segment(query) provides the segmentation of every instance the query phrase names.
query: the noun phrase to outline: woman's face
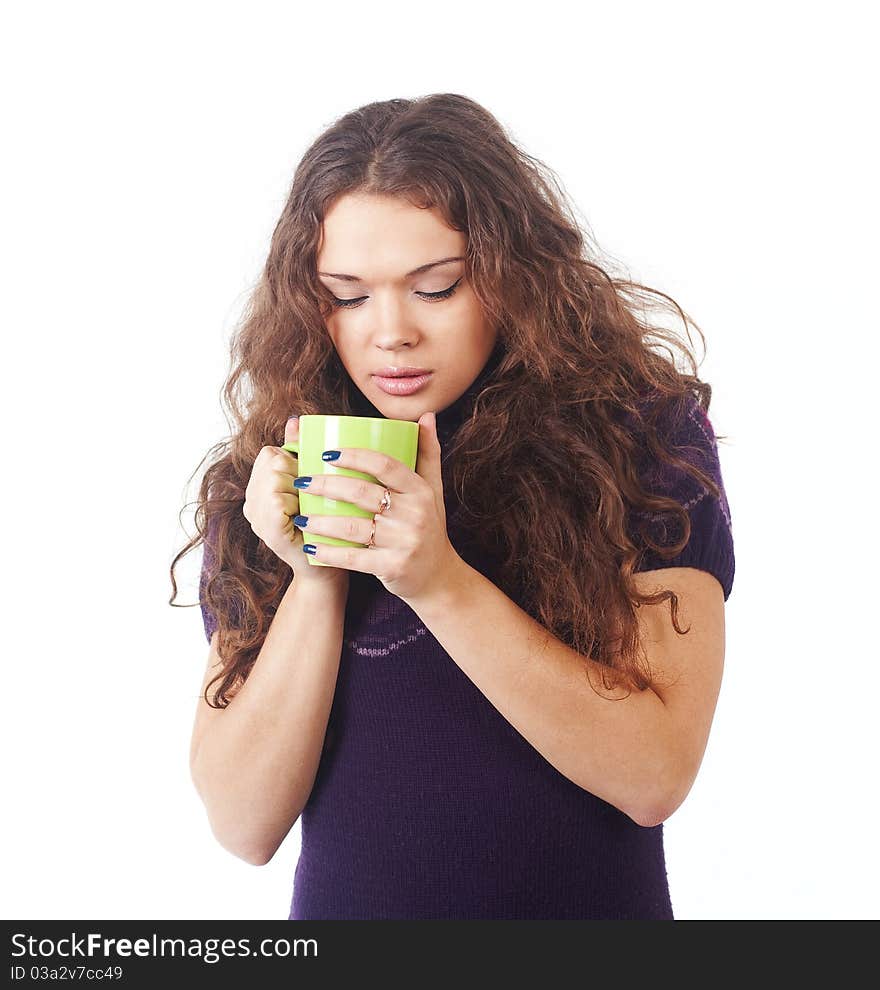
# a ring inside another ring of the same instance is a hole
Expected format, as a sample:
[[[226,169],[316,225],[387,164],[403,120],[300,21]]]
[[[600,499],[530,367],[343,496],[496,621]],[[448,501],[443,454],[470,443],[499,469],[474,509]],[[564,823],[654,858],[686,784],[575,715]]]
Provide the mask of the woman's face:
[[[489,326],[465,276],[466,235],[449,228],[436,210],[421,210],[398,198],[350,194],[340,198],[325,216],[317,258],[318,277],[337,299],[351,305],[334,304],[334,311],[327,319],[327,329],[345,369],[359,390],[387,418],[415,421],[426,411],[440,412],[461,396],[481,371],[493,350],[498,330]],[[426,383],[411,394],[388,394],[378,379],[384,370],[396,368],[419,369],[430,373]],[[429,268],[431,263],[455,258]]]

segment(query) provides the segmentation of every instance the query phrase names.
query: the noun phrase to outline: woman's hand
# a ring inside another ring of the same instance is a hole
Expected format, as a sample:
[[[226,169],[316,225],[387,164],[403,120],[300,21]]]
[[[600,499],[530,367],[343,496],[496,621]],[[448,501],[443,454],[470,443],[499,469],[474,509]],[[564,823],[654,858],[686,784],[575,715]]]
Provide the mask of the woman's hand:
[[[245,494],[243,513],[253,531],[277,556],[291,567],[299,583],[309,582],[324,585],[329,583],[348,584],[349,576],[347,571],[332,567],[318,567],[310,565],[302,552],[303,538],[291,519],[299,513],[299,497],[293,483],[298,471],[298,457],[280,447],[264,446],[259,452],[255,460]],[[287,420],[284,443],[295,441],[299,438],[298,418]]]
[[[385,487],[390,491],[391,505],[375,518],[375,534],[372,547],[355,548],[305,543],[313,548],[316,559],[342,569],[374,574],[389,592],[408,602],[427,597],[453,579],[456,566],[463,562],[448,539],[441,469],[441,451],[434,413],[426,413],[419,420],[419,441],[416,472],[395,458],[379,452],[362,448],[344,448],[335,460],[323,455],[328,464],[369,474],[377,479],[379,484],[346,476],[325,474],[296,479],[297,489],[307,488],[310,493],[344,501],[374,513],[378,511]],[[303,524],[305,541],[313,533],[348,540],[366,545],[370,541],[373,519],[348,516],[311,515]]]

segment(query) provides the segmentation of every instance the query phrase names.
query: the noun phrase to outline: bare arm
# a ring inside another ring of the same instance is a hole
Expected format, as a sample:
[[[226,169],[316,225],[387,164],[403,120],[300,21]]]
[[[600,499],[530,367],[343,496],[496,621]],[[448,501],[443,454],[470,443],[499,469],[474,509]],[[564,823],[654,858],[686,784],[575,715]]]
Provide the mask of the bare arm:
[[[635,574],[642,592],[668,587],[678,593],[680,627],[693,626],[688,634],[680,637],[672,628],[667,602],[640,608],[640,636],[658,685],[624,696],[619,690],[610,698],[594,691],[586,676],[599,686],[601,669],[594,660],[581,656],[546,630],[479,572],[459,559],[457,572],[433,598],[408,602],[449,655],[495,707],[553,766],[577,785],[610,803],[646,828],[661,823],[680,806],[695,780],[706,746],[721,683],[724,654],[724,607],[722,586],[714,576],[695,568],[677,567]]]
[[[206,808],[212,830],[221,845],[236,856],[257,866],[269,861],[304,808],[314,783],[322,750],[339,667],[348,584],[346,580],[316,584],[293,578],[279,605],[262,648],[247,679],[225,709],[215,709],[199,698],[192,736],[190,763],[193,782]],[[214,633],[202,688],[220,670]]]

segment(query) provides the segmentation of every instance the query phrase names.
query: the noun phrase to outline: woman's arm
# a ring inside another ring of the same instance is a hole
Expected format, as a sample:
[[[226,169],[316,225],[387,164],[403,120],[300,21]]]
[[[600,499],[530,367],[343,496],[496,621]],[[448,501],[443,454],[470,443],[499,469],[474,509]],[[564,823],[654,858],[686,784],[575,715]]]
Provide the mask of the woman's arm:
[[[655,826],[673,814],[689,792],[702,760],[720,688],[724,654],[724,599],[721,585],[713,575],[695,568],[677,567],[635,574],[640,592],[669,588],[679,595],[678,622],[689,633],[678,636],[671,624],[668,602],[639,608],[641,639],[653,673],[662,686],[628,695],[620,689],[609,697],[602,694],[601,666],[562,643],[479,572],[459,558],[450,579],[427,599],[407,602],[458,666],[497,709],[557,770],[575,783],[618,808],[643,827]]]
[[[281,601],[254,666],[247,679],[224,710],[209,707],[202,696],[198,704],[192,736],[190,763],[193,782],[206,808],[213,832],[222,846],[240,858],[257,866],[269,861],[304,808],[313,785],[321,755],[339,667],[348,583],[347,573],[339,582],[316,586],[293,578]],[[201,692],[219,668],[215,632]]]

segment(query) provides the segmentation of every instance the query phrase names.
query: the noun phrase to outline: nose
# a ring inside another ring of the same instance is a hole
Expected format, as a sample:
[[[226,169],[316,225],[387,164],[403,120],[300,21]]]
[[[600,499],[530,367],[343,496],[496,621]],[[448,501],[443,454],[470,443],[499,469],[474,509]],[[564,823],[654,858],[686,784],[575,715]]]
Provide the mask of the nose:
[[[393,351],[401,347],[415,347],[420,339],[420,333],[414,321],[413,313],[407,311],[406,305],[392,293],[388,293],[381,300],[377,295],[373,309],[374,319],[374,338],[376,346],[381,350]]]

